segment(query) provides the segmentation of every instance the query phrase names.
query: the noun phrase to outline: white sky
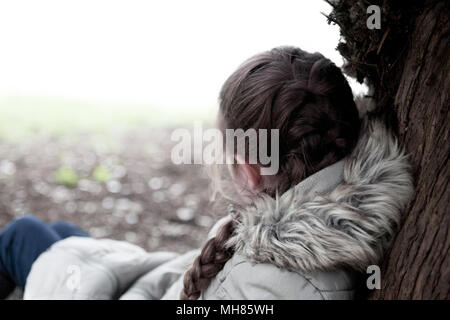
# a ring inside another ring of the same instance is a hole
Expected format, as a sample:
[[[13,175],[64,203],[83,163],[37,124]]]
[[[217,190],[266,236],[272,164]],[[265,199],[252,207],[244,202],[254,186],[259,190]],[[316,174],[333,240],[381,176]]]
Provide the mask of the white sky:
[[[326,24],[326,19],[320,12],[330,12],[330,6],[320,0],[274,0],[270,1],[230,0],[148,1],[78,0],[70,1],[0,0],[0,99],[12,95],[31,95],[97,101],[148,103],[160,106],[209,108],[216,105],[219,89],[225,79],[242,61],[256,53],[281,45],[296,45],[308,51],[320,51],[340,66],[343,60],[335,49],[339,38],[338,26]]]

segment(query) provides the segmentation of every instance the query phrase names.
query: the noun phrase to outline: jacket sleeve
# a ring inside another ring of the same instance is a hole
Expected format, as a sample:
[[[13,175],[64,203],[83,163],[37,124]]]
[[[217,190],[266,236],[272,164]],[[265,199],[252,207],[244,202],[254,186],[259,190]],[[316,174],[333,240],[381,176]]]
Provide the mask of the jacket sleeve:
[[[247,300],[317,300],[340,299],[353,299],[353,291],[350,280],[344,273],[339,271],[333,272],[317,272],[305,275],[300,273],[279,268],[270,264],[256,263],[243,259],[232,266],[229,270],[225,270],[218,276],[216,285],[211,287],[210,291],[203,295],[203,299],[217,299],[226,300],[230,299]]]
[[[178,299],[181,284],[180,282],[180,278],[192,264],[196,256],[200,253],[200,249],[196,249],[188,252],[164,264],[145,274],[134,283],[120,298],[122,300],[147,300],[170,299]],[[215,235],[220,226],[228,221],[231,218],[227,216],[219,220],[211,229],[207,238],[209,239]]]
[[[306,278],[300,274],[279,269],[274,270],[274,266],[266,264],[256,264],[248,261],[235,265],[226,276],[217,290],[218,299],[257,300],[321,300],[325,299],[321,292]]]
[[[56,243],[46,251],[40,255],[33,264],[25,286],[24,299],[115,299],[142,275],[175,258],[180,255],[170,252],[153,252],[149,253],[137,246],[125,242],[107,239],[97,239],[81,237],[70,237]]]
[[[191,264],[194,259],[198,254],[200,250],[192,250],[159,266],[153,270],[145,274],[136,281],[120,298],[122,300],[158,300],[162,298],[173,284],[180,278]]]

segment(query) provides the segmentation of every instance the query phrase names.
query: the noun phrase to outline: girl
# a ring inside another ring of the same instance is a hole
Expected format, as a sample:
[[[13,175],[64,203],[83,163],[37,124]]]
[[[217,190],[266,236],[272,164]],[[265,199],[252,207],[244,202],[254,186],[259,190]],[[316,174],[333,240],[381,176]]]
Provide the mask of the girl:
[[[224,84],[220,94],[219,128],[223,131],[227,129],[279,129],[279,171],[274,175],[261,175],[262,163],[251,164],[246,157],[240,159],[239,164],[228,166],[229,181],[216,181],[216,185],[231,205],[226,216],[214,226],[203,248],[182,255],[166,252],[148,253],[132,244],[106,239],[93,239],[74,227],[63,223],[66,232],[60,234],[55,228],[30,217],[15,220],[0,233],[0,272],[5,295],[14,284],[24,287],[24,299],[322,299],[353,299],[358,285],[358,274],[365,273],[368,266],[378,263],[393,237],[400,221],[400,216],[412,194],[412,180],[406,158],[396,141],[381,123],[360,118],[349,86],[340,69],[319,53],[309,53],[293,47],[280,47],[255,56],[240,66]]]

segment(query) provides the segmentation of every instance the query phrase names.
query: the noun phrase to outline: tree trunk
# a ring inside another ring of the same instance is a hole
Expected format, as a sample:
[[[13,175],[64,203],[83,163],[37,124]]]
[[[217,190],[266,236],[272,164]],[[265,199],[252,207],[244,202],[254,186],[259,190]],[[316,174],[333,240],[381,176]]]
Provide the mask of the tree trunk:
[[[443,1],[428,8],[415,19],[414,27],[408,47],[402,74],[395,99],[394,107],[399,121],[399,132],[401,141],[411,155],[411,161],[415,169],[416,194],[410,205],[402,227],[383,266],[382,289],[374,294],[374,298],[424,299],[449,298],[450,269],[449,260],[449,236],[450,217],[448,208],[449,202],[449,167],[448,163],[450,151],[449,144],[449,101],[450,83],[448,75],[450,71],[449,54],[449,12]]]
[[[357,1],[338,1],[333,3],[334,9],[329,19],[337,22],[347,43],[340,48],[341,53],[349,60],[348,70],[354,75],[365,78],[374,91],[374,96],[378,102],[378,112],[386,114],[392,112],[396,118],[396,127],[400,140],[410,155],[415,177],[415,195],[404,215],[403,222],[399,232],[381,266],[381,289],[372,291],[368,297],[375,299],[448,299],[450,283],[450,259],[449,250],[450,244],[449,183],[450,171],[448,162],[450,153],[449,132],[449,101],[450,83],[448,75],[450,71],[449,24],[449,1],[413,1],[406,3],[407,13],[402,16],[385,1],[379,4],[385,17],[378,33],[363,40],[357,37],[345,37],[362,31],[362,25],[348,24],[349,20],[340,18],[338,14],[347,14],[352,10],[361,10],[361,1],[357,6]],[[403,24],[404,30],[398,30],[399,24]],[[372,32],[366,28],[365,33]],[[364,64],[372,66],[359,67]]]

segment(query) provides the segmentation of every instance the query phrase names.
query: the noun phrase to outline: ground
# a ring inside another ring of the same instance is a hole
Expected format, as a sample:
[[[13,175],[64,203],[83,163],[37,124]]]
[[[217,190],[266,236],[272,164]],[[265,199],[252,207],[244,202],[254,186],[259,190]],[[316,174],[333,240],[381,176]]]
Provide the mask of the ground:
[[[93,133],[79,133],[59,136],[43,133],[38,133],[20,141],[10,142],[0,139],[0,229],[11,220],[26,214],[33,214],[45,221],[66,220],[80,226],[94,237],[124,240],[138,245],[148,250],[169,250],[183,252],[200,246],[212,224],[219,218],[212,215],[209,199],[209,179],[202,167],[195,165],[176,165],[170,160],[171,144],[170,135],[173,128],[149,126],[99,134]]]

